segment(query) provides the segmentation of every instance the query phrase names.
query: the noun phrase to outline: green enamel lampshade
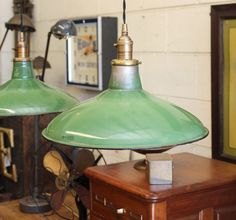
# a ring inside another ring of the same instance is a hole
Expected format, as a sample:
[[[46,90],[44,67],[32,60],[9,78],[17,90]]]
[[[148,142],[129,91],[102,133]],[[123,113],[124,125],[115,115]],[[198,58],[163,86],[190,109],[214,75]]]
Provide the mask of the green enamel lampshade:
[[[190,113],[174,105],[153,96],[143,90],[141,85],[138,68],[139,62],[132,59],[132,47],[129,51],[129,47],[132,43],[126,32],[127,26],[123,26],[122,36],[119,40],[117,45],[118,49],[118,59],[112,61],[112,71],[108,89],[94,98],[80,104],[70,110],[64,112],[52,120],[43,132],[43,136],[52,141],[64,144],[78,147],[108,149],[167,149],[173,146],[188,143],[199,140],[207,136],[208,131],[198,119]],[[123,48],[126,48],[125,54]]]
[[[35,78],[32,68],[32,63],[28,57],[25,57],[25,52],[24,41],[19,41],[17,50],[18,56],[14,59],[13,66],[13,71],[11,80],[7,81],[7,82],[0,86],[0,116],[14,116],[35,115],[60,112],[70,109],[79,102],[73,97],[60,90],[50,87]]]
[[[13,72],[12,79],[8,81],[0,87],[0,116],[5,116],[28,115],[34,115],[65,111],[74,106],[78,103],[76,99],[69,95],[57,89],[48,86],[40,81],[36,79],[32,71],[32,65],[31,61],[25,61],[21,62],[14,62]]]
[[[155,97],[142,90],[138,75],[137,68],[133,68],[134,72],[132,74],[128,72],[123,73],[124,77],[129,77],[133,84],[121,84],[117,85],[114,75],[120,75],[119,69],[123,67],[113,66],[113,76],[111,79],[109,89],[94,98],[80,104],[76,107],[61,114],[54,119],[42,133],[48,139],[60,143],[74,146],[90,148],[117,149],[132,149],[155,148],[162,148],[180,144],[184,144],[198,140],[204,137],[208,134],[207,130],[197,118],[188,112],[180,108]]]

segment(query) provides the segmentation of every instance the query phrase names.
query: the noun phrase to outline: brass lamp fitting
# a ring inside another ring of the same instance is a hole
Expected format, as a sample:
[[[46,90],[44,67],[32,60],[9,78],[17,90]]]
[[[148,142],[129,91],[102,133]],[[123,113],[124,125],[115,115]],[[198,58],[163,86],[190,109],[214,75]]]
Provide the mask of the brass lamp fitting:
[[[22,32],[20,32],[20,39],[18,43],[17,42],[16,54],[16,58],[15,56],[14,61],[29,61],[30,59],[27,53],[28,50],[27,50],[24,38],[24,33]]]
[[[127,24],[122,24],[122,31],[121,35],[116,44],[113,45],[117,47],[117,59],[112,60],[112,65],[123,65],[127,66],[138,65],[140,62],[137,60],[132,58],[133,50],[133,43],[132,39],[128,36],[128,28]]]

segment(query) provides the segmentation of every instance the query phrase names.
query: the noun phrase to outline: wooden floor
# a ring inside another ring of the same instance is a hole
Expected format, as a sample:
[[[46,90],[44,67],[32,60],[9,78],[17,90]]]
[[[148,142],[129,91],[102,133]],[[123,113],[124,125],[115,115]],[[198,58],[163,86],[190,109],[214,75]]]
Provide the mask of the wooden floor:
[[[44,213],[38,214],[30,214],[22,213],[19,209],[19,205],[17,200],[12,200],[14,201],[0,203],[0,220],[48,220],[59,220],[63,219],[56,214],[51,211],[51,212]],[[67,209],[69,208],[63,207],[57,212],[61,215],[69,219],[73,219],[73,217],[72,212]],[[77,212],[73,199],[70,197],[69,196],[66,200],[65,204],[69,207],[73,209],[73,211]],[[78,213],[75,213],[74,220],[78,219]]]

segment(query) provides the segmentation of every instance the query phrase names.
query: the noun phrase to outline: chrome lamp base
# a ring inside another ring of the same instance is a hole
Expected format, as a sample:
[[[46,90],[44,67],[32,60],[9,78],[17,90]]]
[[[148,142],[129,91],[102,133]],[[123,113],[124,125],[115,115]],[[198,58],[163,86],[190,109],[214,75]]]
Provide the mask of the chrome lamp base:
[[[40,213],[47,212],[51,210],[51,207],[49,203],[46,199],[40,198],[34,198],[31,196],[27,196],[29,197],[25,197],[19,200],[20,209],[22,212],[29,213]]]

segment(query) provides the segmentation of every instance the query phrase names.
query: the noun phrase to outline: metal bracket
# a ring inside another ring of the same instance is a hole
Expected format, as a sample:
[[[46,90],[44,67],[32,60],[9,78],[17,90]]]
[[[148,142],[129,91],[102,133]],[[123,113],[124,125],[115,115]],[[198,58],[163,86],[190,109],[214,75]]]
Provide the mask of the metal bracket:
[[[17,176],[16,165],[12,163],[12,159],[11,150],[14,146],[14,133],[13,129],[0,127],[0,168],[3,175],[8,178],[15,182],[17,182]],[[6,162],[6,157],[10,163],[11,171],[10,173],[7,168],[8,164]],[[11,145],[9,146],[5,146],[6,144],[4,137],[4,136],[8,138],[8,143]]]

